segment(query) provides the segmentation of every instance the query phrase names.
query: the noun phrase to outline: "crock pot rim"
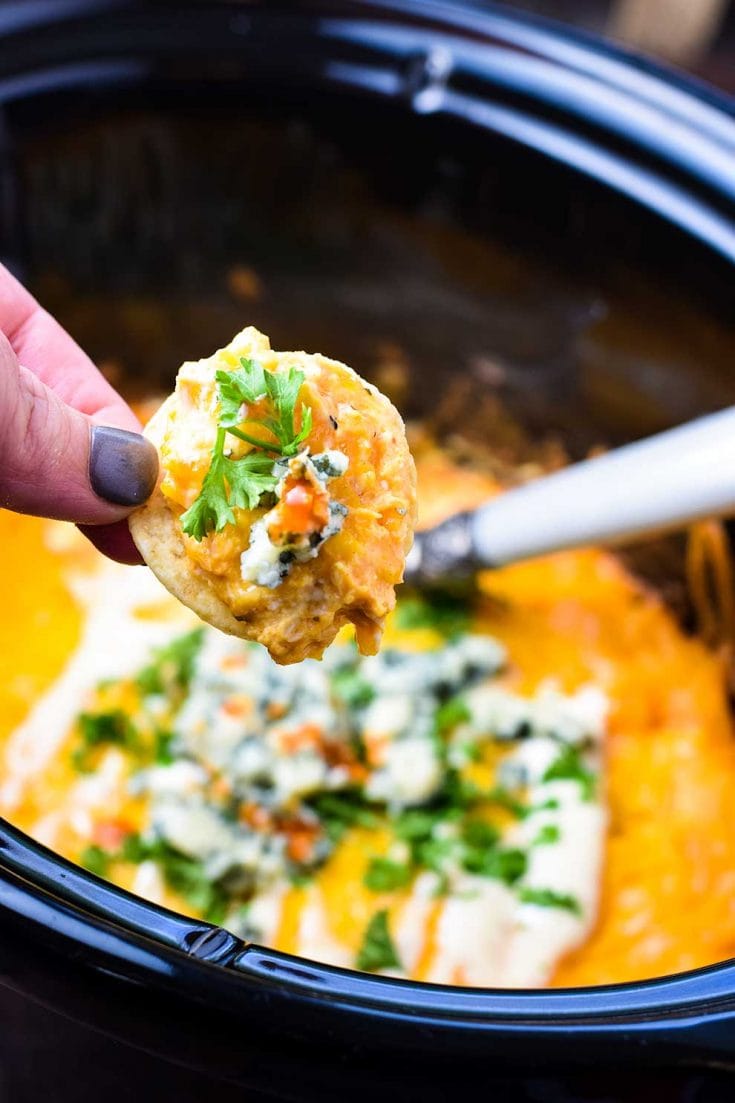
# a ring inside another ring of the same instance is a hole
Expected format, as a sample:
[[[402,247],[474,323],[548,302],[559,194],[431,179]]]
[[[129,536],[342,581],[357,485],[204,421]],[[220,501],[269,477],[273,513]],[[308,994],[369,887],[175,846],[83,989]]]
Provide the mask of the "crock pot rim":
[[[31,30],[32,6],[23,26],[16,15],[6,35],[0,10],[0,105],[61,87],[143,82],[154,68],[153,59],[188,50],[247,61],[240,79],[285,73],[291,83],[306,80],[398,102],[417,113],[451,117],[533,149],[621,193],[675,225],[728,260],[735,263],[735,108],[731,99],[713,90],[703,99],[702,82],[650,62],[640,71],[638,56],[582,32],[569,32],[553,22],[492,4],[483,10],[431,0],[423,14],[416,0],[318,0],[294,5],[222,2],[214,6],[194,0],[178,4],[168,0],[150,6],[138,0],[70,0],[53,18],[40,3],[42,23]],[[258,34],[279,31],[279,56],[268,55]],[[299,50],[289,53],[286,29],[299,35]],[[33,71],[16,69],[32,46]],[[489,50],[497,48],[505,65],[491,64]],[[571,90],[565,87],[565,75],[576,82]]]
[[[426,984],[343,969],[243,942],[223,929],[179,915],[111,884],[58,855],[0,819],[0,909],[32,925],[44,914],[54,941],[86,941],[89,951],[99,951],[109,961],[114,960],[162,974],[205,966],[208,985],[218,973],[314,998],[394,1015],[398,1019],[424,1019],[435,1014],[442,1020],[472,1020],[475,1026],[510,1024],[522,1017],[524,1025],[558,1030],[561,1019],[594,1028],[599,1025],[648,1024],[660,1016],[668,1021],[696,1016],[705,1008],[714,1013],[735,1011],[735,960],[681,973],[642,981],[585,988],[511,990]],[[80,934],[87,925],[96,937]]]
[[[710,1011],[715,1015],[735,1010],[735,965],[727,962],[667,978],[598,988],[519,992],[420,985],[323,966],[257,947],[247,947],[221,929],[186,920],[103,882],[58,857],[10,826],[0,826],[0,903],[11,912],[17,907],[21,884],[26,884],[43,907],[56,937],[64,938],[65,919],[115,930],[121,947],[139,945],[144,938],[172,968],[182,957],[207,968],[210,980],[223,972],[246,983],[264,984],[328,1002],[334,1007],[341,1001],[395,1017],[436,1014],[437,1021],[446,1024],[458,1015],[471,1014],[474,1027],[523,1022],[524,1029],[564,1030],[564,1024],[603,1021],[629,1025]],[[551,23],[496,7],[470,13],[468,5],[458,7],[432,2],[423,9],[452,32],[460,22],[476,34],[500,37],[501,28],[524,27],[557,47],[560,39],[573,39],[575,48],[612,59],[615,66],[626,68],[628,56],[611,44],[557,30]],[[46,89],[50,81],[73,85],[95,76],[113,80],[140,79],[147,70],[136,55],[91,62],[93,69],[50,63],[40,69],[36,86],[12,84],[2,68],[3,20],[0,11],[0,102]],[[691,165],[684,175],[692,191],[682,186],[681,196],[722,219],[729,232],[735,235],[730,178],[700,177]],[[145,11],[138,3],[81,0],[49,15],[46,25],[59,27],[59,14],[71,21],[113,12]],[[731,102],[713,92],[707,99],[717,113],[713,144],[735,145],[735,124]],[[412,97],[414,110],[423,111],[420,98],[429,86],[416,82],[416,72],[399,67],[403,83],[394,94],[404,99]],[[683,76],[674,78],[661,66],[647,65],[647,74],[652,80],[676,83],[677,95],[699,94],[700,84]],[[316,18],[315,11],[329,9],[331,19],[338,4],[311,4],[295,9],[279,9],[279,17]],[[260,7],[224,4],[207,12],[260,18]],[[374,4],[352,3],[340,6],[362,19],[375,10],[388,11],[387,0]],[[390,8],[391,18],[403,13],[417,18],[414,0],[400,0]],[[694,226],[686,227],[690,235],[718,247]],[[683,126],[681,100],[676,99],[676,128]],[[415,51],[399,52],[402,66],[416,56]],[[659,107],[666,101],[665,87],[657,89]],[[191,3],[176,8],[197,11],[205,6]],[[735,260],[734,247],[719,251]],[[515,139],[533,145],[532,135]],[[9,37],[22,34],[16,25]],[[273,6],[263,17],[273,19]],[[413,1009],[405,1004],[409,993]],[[443,102],[440,94],[433,111]]]

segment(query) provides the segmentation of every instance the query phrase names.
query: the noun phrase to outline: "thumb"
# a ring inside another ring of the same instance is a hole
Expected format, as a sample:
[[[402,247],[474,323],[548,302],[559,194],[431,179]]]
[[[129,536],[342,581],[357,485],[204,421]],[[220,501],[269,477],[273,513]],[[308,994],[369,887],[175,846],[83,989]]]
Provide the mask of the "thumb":
[[[156,449],[139,434],[107,426],[96,426],[90,417],[69,407],[33,373],[19,365],[8,341],[0,336],[0,506],[16,511],[96,525],[112,523],[126,516],[132,508],[146,500],[155,487],[158,469]]]

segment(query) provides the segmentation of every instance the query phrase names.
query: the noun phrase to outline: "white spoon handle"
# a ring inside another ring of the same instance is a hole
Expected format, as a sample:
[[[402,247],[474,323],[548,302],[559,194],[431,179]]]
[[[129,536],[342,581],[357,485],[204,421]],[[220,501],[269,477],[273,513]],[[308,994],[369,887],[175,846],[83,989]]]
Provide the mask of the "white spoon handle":
[[[675,529],[706,516],[735,514],[735,408],[731,408],[551,474],[503,495],[479,508],[470,518],[471,543],[479,564],[498,565],[561,549],[589,544],[616,544],[643,535]]]

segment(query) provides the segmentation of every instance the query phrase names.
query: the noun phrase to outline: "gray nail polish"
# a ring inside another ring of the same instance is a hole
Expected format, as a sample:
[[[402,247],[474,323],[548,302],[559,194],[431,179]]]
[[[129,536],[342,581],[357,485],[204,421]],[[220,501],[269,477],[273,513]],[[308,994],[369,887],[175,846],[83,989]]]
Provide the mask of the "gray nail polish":
[[[140,505],[149,497],[155,487],[158,474],[158,456],[155,447],[140,434],[105,426],[93,426],[91,434],[89,477],[92,488],[98,496],[114,504],[128,506]]]

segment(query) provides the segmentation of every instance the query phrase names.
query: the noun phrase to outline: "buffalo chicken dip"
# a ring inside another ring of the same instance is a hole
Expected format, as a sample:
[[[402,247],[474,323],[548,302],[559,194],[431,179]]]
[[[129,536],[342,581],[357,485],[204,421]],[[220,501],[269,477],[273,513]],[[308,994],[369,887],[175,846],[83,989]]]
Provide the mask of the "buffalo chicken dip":
[[[353,623],[358,647],[367,655],[377,651],[385,618],[395,604],[394,586],[400,582],[413,535],[416,508],[415,471],[400,416],[389,400],[345,365],[317,354],[273,352],[265,335],[249,327],[211,357],[181,366],[174,392],[150,421],[146,432],[160,450],[162,481],[153,497],[131,520],[131,531],[146,561],[168,589],[202,618],[224,632],[263,643],[278,663],[295,663],[308,656],[319,657],[344,623]]]
[[[735,847],[730,812],[735,796],[735,759],[721,663],[698,639],[685,638],[660,599],[632,579],[615,557],[597,550],[566,552],[484,575],[468,601],[405,594],[386,619],[383,649],[377,655],[361,655],[350,626],[344,626],[322,660],[279,666],[261,646],[205,626],[147,571],[104,562],[70,527],[2,513],[0,535],[17,579],[3,623],[0,768],[0,813],[41,841],[100,876],[160,904],[225,926],[244,938],[312,959],[375,972],[449,984],[523,986],[590,984],[633,979],[694,967],[728,956],[735,941],[735,915],[731,905]],[[431,524],[498,491],[493,479],[425,441],[417,453],[422,524]],[[302,478],[337,502],[342,468],[332,440],[287,464],[278,478]]]

